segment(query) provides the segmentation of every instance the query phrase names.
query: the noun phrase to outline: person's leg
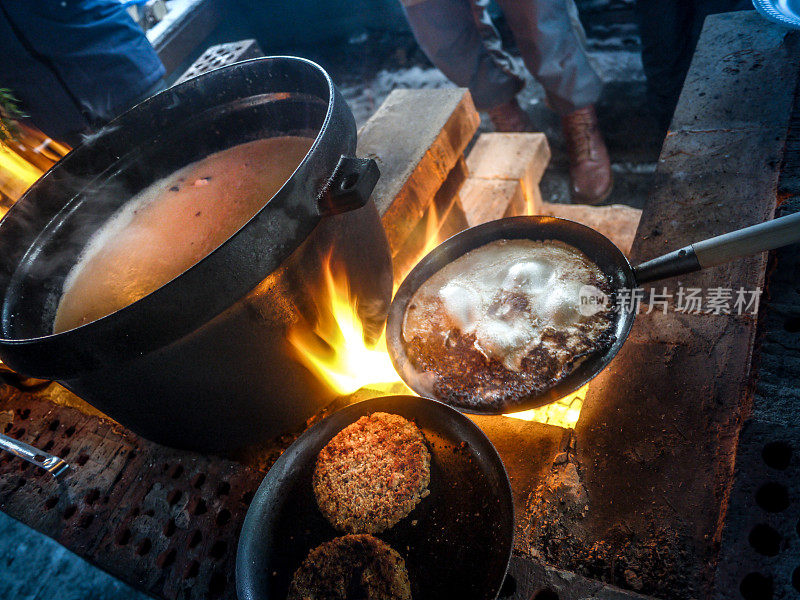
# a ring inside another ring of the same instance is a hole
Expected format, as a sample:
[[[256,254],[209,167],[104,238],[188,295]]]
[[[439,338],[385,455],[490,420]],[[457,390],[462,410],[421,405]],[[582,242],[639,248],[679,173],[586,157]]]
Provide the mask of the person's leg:
[[[668,130],[705,18],[714,13],[753,9],[750,0],[696,0],[681,2],[665,2],[661,0],[637,0],[636,9],[642,45],[642,61],[647,81],[648,105],[664,131]]]
[[[569,155],[572,198],[577,203],[599,204],[609,196],[613,183],[609,156],[599,129],[594,104],[600,97],[602,82],[589,62],[584,43],[585,39],[573,0],[497,0],[505,15],[527,67],[544,88],[548,105],[561,116],[564,139]]]
[[[486,0],[479,0],[472,4],[467,0],[403,0],[404,7],[415,38],[432,63],[457,85],[469,88],[476,106],[480,110],[487,110],[513,100],[524,84],[511,59],[502,49],[500,39],[485,9]]]
[[[562,116],[593,104],[599,99],[603,83],[589,62],[583,42],[584,38],[573,0],[497,0],[506,18],[527,68],[545,89],[548,105]]]
[[[658,121],[661,128],[666,131],[669,125],[692,53],[693,48],[691,31],[692,9],[690,2],[663,2],[663,0],[637,0],[636,9],[642,46],[642,62],[647,82],[647,99],[650,110]]]

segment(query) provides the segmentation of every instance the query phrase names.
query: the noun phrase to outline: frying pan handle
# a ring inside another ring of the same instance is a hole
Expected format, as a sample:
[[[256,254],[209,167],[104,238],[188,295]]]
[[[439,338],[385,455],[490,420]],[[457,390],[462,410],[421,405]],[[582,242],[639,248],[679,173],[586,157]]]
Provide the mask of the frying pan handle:
[[[380,175],[377,164],[374,159],[342,156],[335,169],[327,188],[320,198],[318,204],[320,216],[328,216],[350,211],[362,207],[367,203]]]
[[[637,283],[641,284],[691,272],[731,261],[736,258],[750,255],[800,242],[800,212],[698,242],[641,264],[634,268]]]

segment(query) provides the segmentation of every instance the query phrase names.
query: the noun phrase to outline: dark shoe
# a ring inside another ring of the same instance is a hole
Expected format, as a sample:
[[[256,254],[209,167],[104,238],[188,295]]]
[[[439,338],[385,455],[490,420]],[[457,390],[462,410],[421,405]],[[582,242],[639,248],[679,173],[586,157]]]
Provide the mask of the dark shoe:
[[[520,106],[515,96],[509,101],[488,110],[489,117],[494,127],[496,132],[524,132],[532,130],[532,124],[528,116]]]
[[[598,127],[597,117],[593,105],[570,113],[562,118],[563,133],[569,157],[573,202],[594,205],[603,202],[610,194],[613,184],[609,155]]]

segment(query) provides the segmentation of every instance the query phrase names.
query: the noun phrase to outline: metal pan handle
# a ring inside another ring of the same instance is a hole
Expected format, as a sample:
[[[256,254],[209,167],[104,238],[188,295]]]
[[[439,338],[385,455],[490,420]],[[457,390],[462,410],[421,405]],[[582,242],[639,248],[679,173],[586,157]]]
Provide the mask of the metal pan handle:
[[[53,477],[57,478],[62,475],[69,469],[69,465],[62,459],[39,450],[34,447],[2,434],[0,434],[0,448],[9,452],[27,461],[48,471]]]
[[[800,213],[796,213],[701,241],[643,263],[633,268],[637,283],[640,284],[697,271],[708,267],[728,262],[734,259],[800,242]]]

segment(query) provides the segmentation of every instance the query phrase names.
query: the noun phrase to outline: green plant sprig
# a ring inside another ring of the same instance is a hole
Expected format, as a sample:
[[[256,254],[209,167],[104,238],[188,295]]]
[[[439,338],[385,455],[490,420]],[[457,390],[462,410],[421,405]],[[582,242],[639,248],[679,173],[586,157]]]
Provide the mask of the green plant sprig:
[[[0,88],[0,142],[7,142],[18,138],[19,130],[17,124],[17,120],[26,116],[18,107],[18,100],[8,88]]]

